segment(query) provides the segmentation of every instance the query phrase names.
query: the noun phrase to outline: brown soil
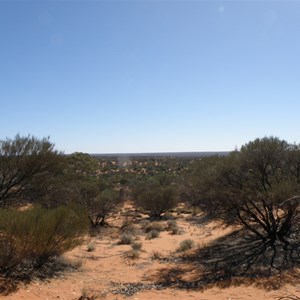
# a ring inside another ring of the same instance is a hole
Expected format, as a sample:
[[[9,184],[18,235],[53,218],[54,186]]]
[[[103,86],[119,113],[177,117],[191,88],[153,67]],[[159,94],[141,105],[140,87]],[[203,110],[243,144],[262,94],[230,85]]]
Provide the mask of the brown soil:
[[[180,289],[175,286],[164,288],[154,285],[166,274],[170,275],[168,270],[173,269],[184,270],[179,279],[188,280],[194,280],[198,276],[200,271],[191,263],[179,264],[175,261],[168,258],[179,256],[175,252],[182,240],[192,239],[197,247],[202,247],[211,241],[231,231],[214,222],[200,225],[190,221],[190,215],[180,215],[176,217],[181,233],[172,236],[168,231],[161,232],[159,237],[148,241],[142,231],[138,232],[137,240],[142,243],[142,249],[139,257],[134,259],[127,256],[132,246],[118,244],[120,232],[117,227],[108,227],[101,233],[95,237],[87,238],[85,244],[64,255],[67,259],[82,265],[77,271],[66,271],[54,278],[47,280],[34,280],[28,284],[20,284],[17,290],[6,296],[0,295],[0,299],[11,299],[15,300],[26,299],[67,299],[79,299],[84,293],[91,298],[80,298],[83,299],[98,299],[117,300],[126,299],[131,300],[178,299],[197,299],[205,300],[218,299],[222,300],[247,299],[256,299],[273,300],[289,293],[300,296],[300,284],[288,283],[276,290],[267,290],[267,283],[259,285],[252,283],[214,285],[204,289]],[[111,223],[119,227],[125,217],[121,215]],[[153,259],[153,252],[158,256],[165,258],[165,262]],[[95,249],[91,252],[87,252],[88,244],[93,244]],[[132,295],[126,296],[134,289],[138,291]],[[123,211],[131,210],[128,205]],[[135,227],[140,228],[140,223],[136,223]],[[160,222],[166,225],[166,220]]]

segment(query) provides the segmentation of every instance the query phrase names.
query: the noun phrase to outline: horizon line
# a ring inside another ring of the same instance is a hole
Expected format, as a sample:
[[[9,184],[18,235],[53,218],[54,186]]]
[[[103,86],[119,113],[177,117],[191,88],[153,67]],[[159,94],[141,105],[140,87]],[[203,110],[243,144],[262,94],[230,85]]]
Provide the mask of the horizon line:
[[[94,156],[148,156],[146,155],[153,156],[165,156],[163,155],[170,156],[174,156],[178,155],[180,156],[184,155],[193,156],[199,156],[208,155],[221,154],[225,155],[235,150],[230,150],[232,151],[180,151],[170,152],[172,151],[164,152],[127,152],[121,153],[123,152],[116,153],[118,152],[112,153],[89,153],[89,155]]]

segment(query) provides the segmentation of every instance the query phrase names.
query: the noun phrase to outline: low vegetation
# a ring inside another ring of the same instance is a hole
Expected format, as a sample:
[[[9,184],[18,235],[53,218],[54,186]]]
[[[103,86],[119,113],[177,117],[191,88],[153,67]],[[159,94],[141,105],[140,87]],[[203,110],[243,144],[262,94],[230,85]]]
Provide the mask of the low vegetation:
[[[182,252],[192,249],[194,246],[194,241],[190,239],[185,239],[187,240],[183,240],[182,242],[180,242],[179,248],[178,246],[177,252]]]
[[[126,245],[132,244],[134,241],[134,236],[132,234],[128,233],[124,232],[126,233],[122,233],[120,237],[119,244]]]
[[[178,225],[177,224],[176,220],[168,220],[167,225],[167,229],[170,233],[171,234],[173,235],[178,234],[180,233],[180,229]]]
[[[18,135],[13,139],[0,140],[0,274],[8,277],[20,270],[28,272],[40,268],[50,260],[59,257],[82,242],[82,237],[92,229],[97,233],[112,227],[117,231],[115,243],[132,246],[126,256],[137,260],[146,250],[138,240],[145,238],[144,245],[161,234],[165,230],[174,236],[186,230],[177,223],[181,215],[190,214],[188,221],[200,226],[213,220],[236,230],[200,248],[194,247],[195,243],[192,239],[182,240],[175,256],[192,259],[190,253],[196,253],[194,258],[205,275],[213,283],[225,278],[271,276],[299,267],[300,227],[299,205],[300,201],[300,146],[275,137],[266,137],[251,141],[226,156],[195,158],[133,158],[122,160],[114,158],[93,156],[83,153],[76,153],[67,156],[57,150],[48,139],[38,139],[32,136],[24,137]],[[133,209],[124,216],[120,209],[126,200],[133,204]],[[89,252],[95,251],[95,244],[89,243],[85,249]],[[160,252],[153,252],[153,260],[161,257]]]
[[[46,209],[38,207],[22,211],[11,209],[0,210],[0,273],[7,275],[12,274],[16,270],[26,266],[27,271],[32,269],[39,268],[52,258],[57,257],[79,245],[82,241],[82,237],[87,231],[88,226],[87,219],[78,208],[66,207],[62,207],[51,209]]]
[[[159,237],[160,233],[161,232],[155,229],[153,229],[149,231],[146,235],[146,239],[148,240],[153,239]]]

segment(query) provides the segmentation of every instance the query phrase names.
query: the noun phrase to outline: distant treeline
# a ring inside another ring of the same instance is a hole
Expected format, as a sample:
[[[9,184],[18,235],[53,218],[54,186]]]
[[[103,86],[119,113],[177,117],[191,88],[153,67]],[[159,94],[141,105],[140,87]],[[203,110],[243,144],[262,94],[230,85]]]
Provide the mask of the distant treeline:
[[[151,153],[123,153],[103,154],[91,154],[91,156],[96,157],[147,157],[153,158],[160,157],[164,157],[185,158],[192,158],[216,156],[225,156],[229,155],[229,151],[213,151],[209,152],[171,152]]]

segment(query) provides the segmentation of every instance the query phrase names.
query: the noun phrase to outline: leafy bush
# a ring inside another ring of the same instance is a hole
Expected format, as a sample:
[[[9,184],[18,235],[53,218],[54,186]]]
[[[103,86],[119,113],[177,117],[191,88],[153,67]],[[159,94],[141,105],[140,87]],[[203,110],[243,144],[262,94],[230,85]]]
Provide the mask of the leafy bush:
[[[178,201],[177,193],[174,187],[170,185],[166,187],[161,185],[158,181],[153,179],[146,182],[140,187],[137,187],[135,191],[136,205],[146,210],[151,218],[158,218],[169,209],[173,208],[177,205]]]
[[[147,233],[146,238],[147,239],[149,240],[152,239],[159,237],[160,233],[158,230],[154,229],[153,229]]]
[[[82,211],[75,207],[61,207],[53,209],[47,209],[38,207],[23,211],[19,211],[11,209],[0,210],[0,272],[8,273],[12,271],[17,267],[23,264],[30,264],[32,268],[40,267],[44,264],[51,258],[56,257],[73,248],[82,242],[81,236],[86,232],[88,225],[88,221],[87,217]]]
[[[194,247],[194,241],[190,239],[185,239],[187,240],[183,240],[180,244],[178,249],[176,250],[179,252],[183,252],[188,250]]]

